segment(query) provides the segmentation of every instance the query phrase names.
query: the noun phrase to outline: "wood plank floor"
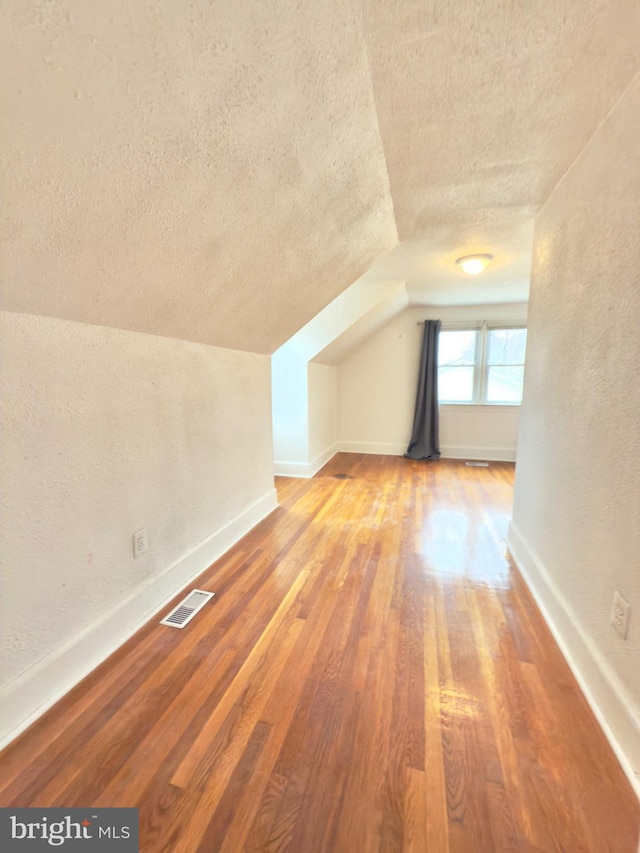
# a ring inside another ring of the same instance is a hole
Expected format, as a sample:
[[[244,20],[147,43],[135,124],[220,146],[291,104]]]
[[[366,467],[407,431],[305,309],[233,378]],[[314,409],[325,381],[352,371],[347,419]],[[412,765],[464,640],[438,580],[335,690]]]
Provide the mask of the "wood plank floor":
[[[218,596],[181,632],[151,622],[0,756],[1,806],[139,806],[142,851],[269,851],[369,853],[373,851],[546,851],[635,852],[640,822],[640,807],[520,578],[506,557],[505,538],[512,500],[513,466],[505,463],[478,470],[456,462],[420,463],[399,458],[338,454],[312,481],[278,479],[281,507],[201,577],[197,584]]]

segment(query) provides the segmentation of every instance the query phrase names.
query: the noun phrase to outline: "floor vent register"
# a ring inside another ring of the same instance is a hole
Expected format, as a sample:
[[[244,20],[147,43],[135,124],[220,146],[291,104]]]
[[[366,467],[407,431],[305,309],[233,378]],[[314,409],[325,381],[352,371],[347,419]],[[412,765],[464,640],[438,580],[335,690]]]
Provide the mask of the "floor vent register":
[[[195,589],[191,591],[169,614],[161,620],[160,624],[166,625],[171,627],[182,628],[194,617],[215,594],[215,593]]]

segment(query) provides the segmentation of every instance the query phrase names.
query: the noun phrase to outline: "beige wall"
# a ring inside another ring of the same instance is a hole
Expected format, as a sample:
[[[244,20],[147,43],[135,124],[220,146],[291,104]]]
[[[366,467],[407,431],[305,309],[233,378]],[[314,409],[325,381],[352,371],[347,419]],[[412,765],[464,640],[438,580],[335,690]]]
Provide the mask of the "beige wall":
[[[313,318],[271,356],[272,414],[275,473],[279,475],[310,477],[326,462],[337,440],[336,371],[322,369],[324,365],[335,366],[341,359],[342,349],[383,324],[387,312],[400,310],[399,305],[406,304],[406,289],[403,282],[393,281],[371,282],[359,279]]]
[[[537,218],[524,401],[521,419],[514,511],[510,541],[586,691],[617,746],[635,772],[640,774],[640,159],[640,80],[638,76],[549,198]],[[615,589],[631,603],[629,635],[624,641],[610,625],[610,610]]]
[[[17,314],[1,314],[2,399],[11,402],[2,407],[2,558],[2,682],[8,719],[33,711],[33,704],[49,701],[51,691],[66,687],[116,645],[155,608],[275,505],[272,474],[269,357],[78,323]],[[132,533],[145,526],[148,532],[149,553],[133,560]],[[46,663],[60,654],[73,656],[73,661],[58,660],[52,670],[55,678],[47,691]],[[40,687],[23,684],[37,670]]]
[[[401,454],[405,452],[410,438],[415,398],[422,327],[416,322],[428,317],[439,318],[446,322],[489,320],[526,320],[527,304],[441,307],[412,307],[405,310],[345,359],[339,369],[339,445],[341,449],[362,452]],[[519,407],[485,406],[442,406],[440,413],[440,443],[443,456],[514,460],[517,438]]]
[[[336,451],[338,411],[337,375],[338,371],[336,367],[310,362],[308,366],[309,444],[309,458],[313,467],[329,458]]]

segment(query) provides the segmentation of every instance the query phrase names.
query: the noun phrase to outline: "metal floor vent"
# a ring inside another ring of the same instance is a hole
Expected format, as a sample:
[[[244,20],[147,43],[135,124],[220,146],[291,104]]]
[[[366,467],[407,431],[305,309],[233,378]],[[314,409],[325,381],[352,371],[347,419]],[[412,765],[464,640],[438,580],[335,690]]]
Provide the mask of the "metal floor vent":
[[[476,461],[467,461],[466,460],[465,465],[469,467],[489,467],[489,463],[488,462]]]
[[[196,614],[216,593],[199,590],[192,590],[165,618],[161,620],[160,624],[178,628],[184,627]]]

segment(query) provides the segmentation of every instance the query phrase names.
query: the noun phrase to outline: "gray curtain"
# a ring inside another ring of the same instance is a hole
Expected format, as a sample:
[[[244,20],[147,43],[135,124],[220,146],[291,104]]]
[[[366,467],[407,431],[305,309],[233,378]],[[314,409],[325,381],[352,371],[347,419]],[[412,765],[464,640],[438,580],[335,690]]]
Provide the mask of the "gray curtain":
[[[426,320],[424,325],[418,382],[412,434],[405,458],[432,460],[440,458],[438,398],[437,386],[438,366],[438,339],[441,326],[441,320]]]

